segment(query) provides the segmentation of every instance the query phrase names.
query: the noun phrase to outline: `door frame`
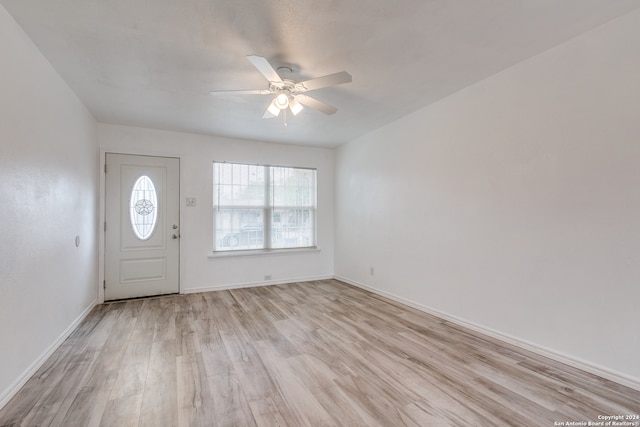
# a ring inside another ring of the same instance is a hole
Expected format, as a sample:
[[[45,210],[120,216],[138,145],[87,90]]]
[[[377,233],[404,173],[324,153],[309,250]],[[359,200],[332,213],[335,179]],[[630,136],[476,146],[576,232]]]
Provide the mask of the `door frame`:
[[[116,149],[107,149],[101,148],[99,155],[99,202],[97,207],[98,211],[98,283],[97,282],[98,291],[97,304],[105,303],[104,283],[105,279],[106,234],[104,227],[106,215],[106,176],[105,171],[106,157],[106,153],[113,154],[158,157],[170,157],[179,159],[180,164],[179,171],[179,229],[183,231],[183,211],[182,196],[183,192],[182,161],[182,156],[176,153],[131,150],[123,151]],[[183,294],[182,281],[183,267],[182,244],[182,239],[179,239],[178,246],[179,261],[178,270],[178,293]]]

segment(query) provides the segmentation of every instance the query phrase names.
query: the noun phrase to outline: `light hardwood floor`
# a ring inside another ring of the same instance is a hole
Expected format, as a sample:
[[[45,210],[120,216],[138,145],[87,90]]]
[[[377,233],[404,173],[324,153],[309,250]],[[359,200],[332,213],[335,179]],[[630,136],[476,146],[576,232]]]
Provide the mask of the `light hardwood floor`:
[[[598,421],[598,415],[640,415],[639,392],[505,344],[335,280],[144,299],[99,305],[0,413],[0,426],[333,426],[553,426],[555,422]]]

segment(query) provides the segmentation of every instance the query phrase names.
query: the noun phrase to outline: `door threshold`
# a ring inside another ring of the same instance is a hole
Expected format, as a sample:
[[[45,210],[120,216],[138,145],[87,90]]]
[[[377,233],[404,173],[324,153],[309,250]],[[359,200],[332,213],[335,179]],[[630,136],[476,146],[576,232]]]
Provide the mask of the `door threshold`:
[[[105,301],[104,302],[103,304],[116,303],[131,301],[141,300],[156,299],[180,295],[180,292],[175,292],[177,293],[161,294],[158,295],[144,296],[127,298],[117,299]]]

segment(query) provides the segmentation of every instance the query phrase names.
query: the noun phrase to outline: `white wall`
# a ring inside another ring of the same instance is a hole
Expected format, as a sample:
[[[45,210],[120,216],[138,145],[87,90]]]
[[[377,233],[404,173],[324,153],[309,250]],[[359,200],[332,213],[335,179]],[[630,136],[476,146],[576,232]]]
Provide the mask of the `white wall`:
[[[44,58],[9,14],[0,5],[0,309],[0,407],[74,324],[95,303],[97,296],[97,172],[98,156],[94,119]],[[80,247],[75,246],[75,236],[80,236]]]
[[[98,138],[101,151],[132,154],[144,154],[180,157],[181,164],[181,293],[269,283],[280,283],[333,277],[333,150],[307,147],[275,144],[235,139],[103,124],[98,124]],[[212,164],[214,160],[317,168],[318,180],[318,219],[317,226],[319,251],[307,253],[214,258],[208,257],[212,250],[213,216]],[[197,199],[197,207],[186,207],[186,197]],[[264,275],[270,275],[272,280],[265,280]]]
[[[435,104],[341,147],[336,154],[336,275],[351,281],[548,351],[640,385],[640,153],[640,10],[607,24],[496,75]]]

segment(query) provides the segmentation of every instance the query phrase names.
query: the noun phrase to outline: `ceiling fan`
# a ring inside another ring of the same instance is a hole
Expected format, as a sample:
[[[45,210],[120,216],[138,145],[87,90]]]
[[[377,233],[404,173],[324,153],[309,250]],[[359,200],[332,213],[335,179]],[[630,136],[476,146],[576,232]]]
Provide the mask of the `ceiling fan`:
[[[248,55],[247,58],[266,79],[269,83],[269,89],[211,91],[210,94],[214,96],[228,94],[245,94],[274,95],[263,116],[267,118],[277,117],[283,110],[289,109],[294,116],[300,113],[304,106],[312,108],[329,115],[333,114],[337,111],[335,107],[320,101],[305,94],[307,92],[327,87],[352,82],[352,76],[344,71],[301,82],[297,82],[281,77],[277,70],[264,57],[256,55]],[[292,71],[289,67],[280,67],[278,70]]]

